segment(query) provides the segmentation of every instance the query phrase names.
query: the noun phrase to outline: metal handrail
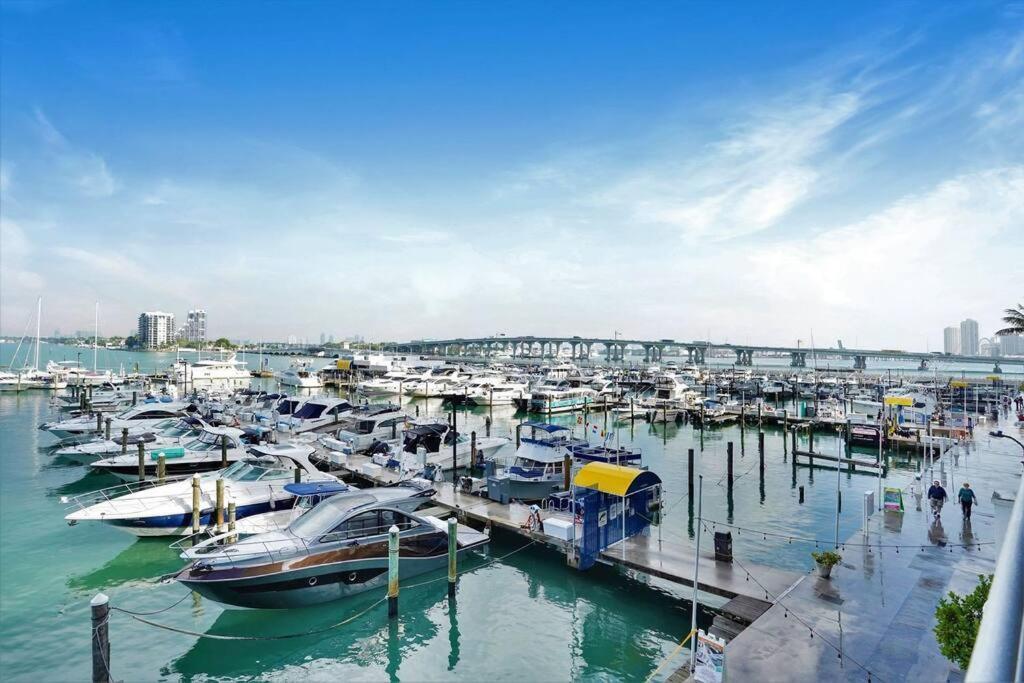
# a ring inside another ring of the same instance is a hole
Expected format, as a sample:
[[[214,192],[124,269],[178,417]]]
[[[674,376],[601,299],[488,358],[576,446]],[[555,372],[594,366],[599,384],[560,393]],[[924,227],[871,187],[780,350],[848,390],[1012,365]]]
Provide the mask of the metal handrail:
[[[988,598],[983,609],[982,618],[966,677],[967,683],[981,683],[989,681],[1024,681],[1024,478],[1021,479],[1011,514]]]

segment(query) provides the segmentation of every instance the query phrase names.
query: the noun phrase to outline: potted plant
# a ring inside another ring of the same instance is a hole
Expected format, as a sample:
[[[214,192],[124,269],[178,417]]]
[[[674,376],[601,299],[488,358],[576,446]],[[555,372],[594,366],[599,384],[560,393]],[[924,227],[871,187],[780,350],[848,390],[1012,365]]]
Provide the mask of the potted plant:
[[[811,554],[816,563],[819,574],[822,578],[829,578],[833,567],[841,561],[841,556],[836,552],[829,550],[830,551],[812,552]]]

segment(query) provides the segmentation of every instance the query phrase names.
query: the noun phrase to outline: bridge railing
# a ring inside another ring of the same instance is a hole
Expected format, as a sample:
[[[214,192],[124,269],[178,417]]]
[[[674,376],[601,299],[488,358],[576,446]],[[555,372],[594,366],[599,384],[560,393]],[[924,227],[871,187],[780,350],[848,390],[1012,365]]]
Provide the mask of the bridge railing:
[[[1022,478],[1012,510],[987,601],[984,606],[982,620],[971,657],[966,679],[970,683],[980,683],[990,681],[1024,681],[1024,478]]]

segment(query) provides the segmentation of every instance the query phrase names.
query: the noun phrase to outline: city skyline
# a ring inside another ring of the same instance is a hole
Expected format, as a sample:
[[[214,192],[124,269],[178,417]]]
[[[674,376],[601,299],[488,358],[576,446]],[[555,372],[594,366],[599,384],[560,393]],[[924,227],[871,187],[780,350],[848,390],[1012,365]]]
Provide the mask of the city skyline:
[[[173,12],[168,6],[114,2],[108,5],[2,3],[4,107],[0,123],[0,334],[17,337],[41,294],[46,329],[92,329],[92,302],[101,301],[103,329],[130,330],[137,313],[154,305],[185,312],[199,301],[216,316],[216,336],[315,339],[324,328],[356,330],[371,339],[541,334],[697,339],[773,344],[843,339],[848,346],[942,350],[942,329],[952,319],[975,318],[982,330],[995,330],[1003,309],[1020,301],[1024,272],[1024,138],[1024,15],[1011,4],[910,3],[891,7],[844,5],[747,6],[741,18],[718,6],[656,6],[641,14],[617,6],[467,6],[441,19],[427,7],[305,5],[302,19],[283,6],[226,2]],[[383,21],[394,29],[382,35],[359,30]],[[244,17],[247,33],[228,30]]]

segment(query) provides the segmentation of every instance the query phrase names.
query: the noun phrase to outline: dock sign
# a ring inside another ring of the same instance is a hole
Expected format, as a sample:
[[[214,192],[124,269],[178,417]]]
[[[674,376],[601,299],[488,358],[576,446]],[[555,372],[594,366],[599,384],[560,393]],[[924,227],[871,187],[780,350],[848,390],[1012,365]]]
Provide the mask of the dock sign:
[[[903,511],[904,509],[901,489],[896,487],[887,487],[884,489],[883,506],[885,510]]]
[[[725,641],[701,630],[697,634],[696,664],[693,677],[696,683],[721,683],[723,679],[724,667],[724,657]]]

